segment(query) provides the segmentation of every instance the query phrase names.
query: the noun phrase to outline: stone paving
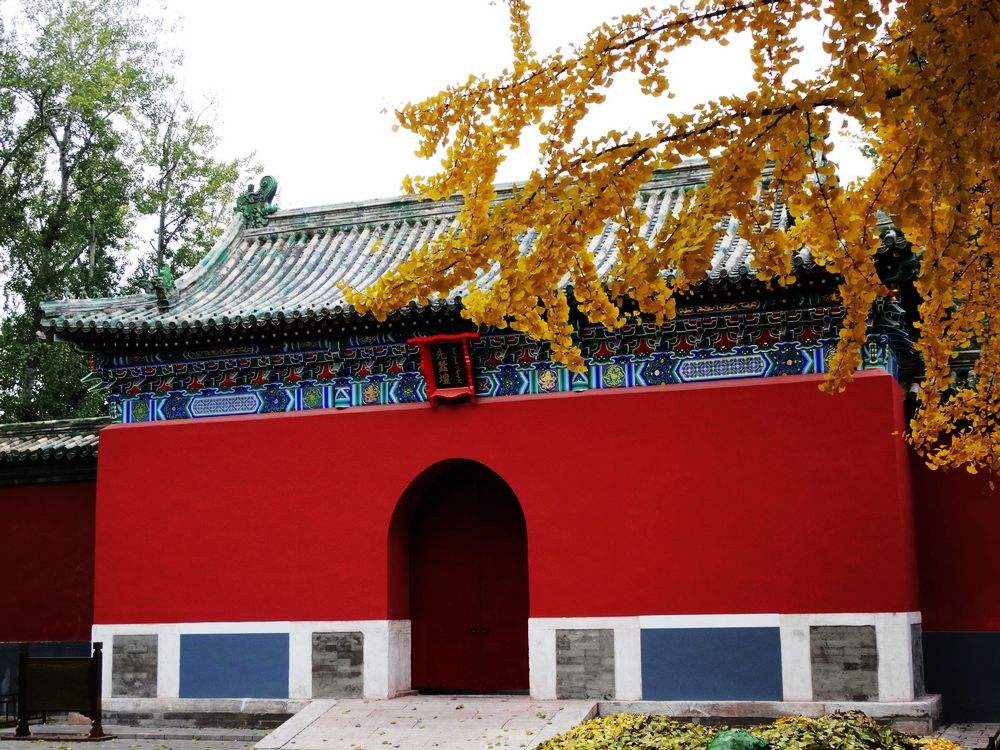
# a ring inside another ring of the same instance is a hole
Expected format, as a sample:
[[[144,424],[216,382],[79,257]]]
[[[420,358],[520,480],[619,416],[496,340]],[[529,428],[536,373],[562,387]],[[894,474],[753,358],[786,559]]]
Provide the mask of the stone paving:
[[[216,740],[196,740],[173,738],[147,739],[128,739],[122,738],[94,743],[92,742],[48,741],[38,740],[30,742],[7,740],[0,735],[0,750],[77,750],[95,748],[102,750],[251,750],[255,745],[251,742],[242,742],[222,739]]]
[[[529,748],[583,720],[589,701],[532,701],[525,698],[427,697],[368,702],[362,700],[314,701],[315,708],[295,725],[266,736],[264,731],[240,729],[194,729],[105,726],[106,731],[118,739],[92,744],[45,740],[47,734],[81,734],[87,727],[79,725],[32,725],[33,742],[10,740],[14,729],[0,729],[0,750],[80,750],[85,747],[97,750],[252,750],[324,750],[386,748],[468,748]],[[1000,732],[1000,723],[948,724],[934,733],[972,750],[985,750]]]
[[[408,750],[428,750],[530,748],[574,726],[596,712],[596,701],[537,701],[526,697],[414,696],[380,701],[345,699],[315,703],[256,745],[259,750],[370,750],[377,748],[404,748]]]
[[[56,739],[45,739],[54,735],[71,736],[84,736],[90,727],[85,724],[31,724],[32,741],[12,740],[13,728],[0,729],[0,750],[80,750],[85,747],[94,750],[250,750],[267,732],[254,730],[201,728],[196,729],[162,728],[104,725],[105,734],[113,735],[115,739],[92,743],[85,743]]]
[[[989,747],[990,741],[1000,735],[1000,723],[960,723],[942,726],[934,735],[954,742],[972,750],[983,750]]]

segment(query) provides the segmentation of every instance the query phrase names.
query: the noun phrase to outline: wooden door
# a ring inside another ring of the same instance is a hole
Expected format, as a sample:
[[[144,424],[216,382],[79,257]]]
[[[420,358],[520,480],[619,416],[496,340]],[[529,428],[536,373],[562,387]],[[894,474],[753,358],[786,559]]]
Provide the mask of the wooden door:
[[[528,592],[526,536],[522,511],[510,490],[496,475],[474,464],[456,467],[432,485],[415,514],[410,537],[410,611],[412,631],[412,684],[414,689],[432,692],[519,692],[528,689]]]

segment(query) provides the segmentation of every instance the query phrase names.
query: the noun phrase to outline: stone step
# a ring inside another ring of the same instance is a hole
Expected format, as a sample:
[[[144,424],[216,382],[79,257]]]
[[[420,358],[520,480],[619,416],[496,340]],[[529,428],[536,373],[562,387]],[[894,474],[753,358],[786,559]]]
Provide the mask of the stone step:
[[[450,750],[454,748],[531,748],[597,714],[597,701],[575,700],[540,701],[525,697],[475,696],[421,696],[417,695],[384,700],[346,699],[313,702],[257,744],[255,750],[330,750],[334,748],[402,748],[417,750]]]

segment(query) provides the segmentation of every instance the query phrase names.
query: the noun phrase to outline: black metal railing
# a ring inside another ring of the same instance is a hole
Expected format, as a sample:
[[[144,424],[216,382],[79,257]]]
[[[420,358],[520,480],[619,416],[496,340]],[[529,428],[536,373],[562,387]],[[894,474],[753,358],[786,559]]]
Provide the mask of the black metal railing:
[[[0,723],[7,725],[15,721],[17,717],[17,707],[18,697],[17,693],[10,693],[8,694],[0,694]]]
[[[20,643],[18,654],[18,693],[14,695],[16,726],[15,737],[30,737],[29,722],[41,713],[43,721],[47,712],[76,711],[91,717],[90,739],[104,738],[101,722],[102,643],[93,643],[93,654],[89,657],[62,657],[54,658],[30,657],[28,643]]]

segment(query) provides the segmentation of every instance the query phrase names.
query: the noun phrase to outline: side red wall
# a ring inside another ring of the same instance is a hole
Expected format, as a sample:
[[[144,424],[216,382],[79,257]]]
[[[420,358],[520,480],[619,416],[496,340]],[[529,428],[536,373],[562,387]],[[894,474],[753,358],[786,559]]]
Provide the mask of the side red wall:
[[[901,439],[900,389],[889,375],[866,372],[840,397],[820,393],[816,376],[490,400],[456,407],[403,406],[109,427],[101,432],[98,490],[95,613],[97,623],[374,619],[406,616],[389,601],[391,567],[387,552],[390,520],[399,497],[419,474],[445,458],[478,460],[507,480],[523,507],[527,524],[532,617],[691,613],[908,611],[918,609],[912,513]]]
[[[983,474],[971,475],[963,471],[931,471],[918,457],[913,457],[912,465],[914,496],[919,544],[919,564],[924,631],[1000,631],[1000,561],[996,541],[1000,528],[1000,490],[989,488],[989,477]]]
[[[0,578],[3,582],[0,609],[0,641],[90,641],[93,606],[93,578],[95,486],[93,482],[66,482],[62,483],[0,486]]]
[[[1000,672],[1000,558],[997,554],[996,535],[1000,525],[1000,492],[989,487],[989,477],[958,471],[930,471],[917,456],[912,458],[912,479],[918,538],[925,680],[928,692],[943,694],[943,719],[948,722],[1000,722],[1000,692],[997,688],[997,676]]]

